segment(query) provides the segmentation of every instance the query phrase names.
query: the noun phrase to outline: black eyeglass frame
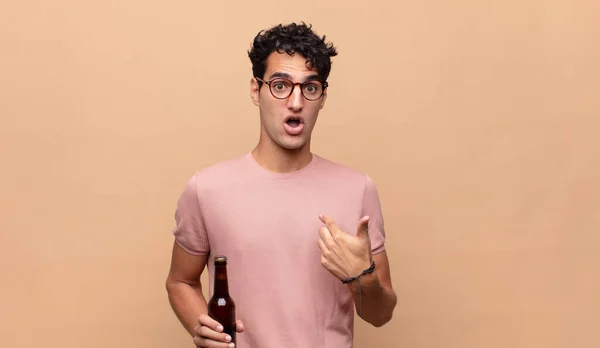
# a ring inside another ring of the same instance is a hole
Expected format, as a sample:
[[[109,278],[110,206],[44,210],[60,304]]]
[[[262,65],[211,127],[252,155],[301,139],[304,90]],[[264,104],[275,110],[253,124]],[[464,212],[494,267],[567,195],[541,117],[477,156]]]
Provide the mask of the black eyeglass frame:
[[[255,76],[257,80],[266,84],[269,88],[270,92],[274,98],[282,100],[287,98],[292,95],[296,85],[299,85],[302,96],[307,100],[314,101],[319,100],[323,96],[326,89],[329,85],[325,80],[325,82],[318,80],[308,80],[302,83],[298,82],[295,83],[289,79],[280,77],[277,77],[271,80],[267,81]],[[284,80],[289,81],[292,85],[290,92],[287,96],[283,97],[277,97],[273,92],[271,88],[271,83],[276,80]],[[303,91],[303,86],[310,83],[315,81],[319,81],[322,85],[322,89],[321,94],[317,97],[313,99],[307,98]]]

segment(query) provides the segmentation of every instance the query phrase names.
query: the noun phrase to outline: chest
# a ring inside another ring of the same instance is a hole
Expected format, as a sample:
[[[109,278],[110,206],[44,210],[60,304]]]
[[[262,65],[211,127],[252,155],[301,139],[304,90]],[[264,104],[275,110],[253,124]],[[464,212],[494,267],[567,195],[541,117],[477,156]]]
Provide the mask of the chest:
[[[317,240],[319,228],[325,225],[317,218],[322,212],[333,218],[345,233],[355,234],[359,217],[361,198],[360,192],[324,185],[297,186],[291,183],[287,185],[274,186],[246,185],[211,195],[210,200],[203,207],[203,214],[212,249],[245,251],[255,253],[268,252],[276,248],[292,254],[300,252],[305,253],[311,251],[318,254]]]

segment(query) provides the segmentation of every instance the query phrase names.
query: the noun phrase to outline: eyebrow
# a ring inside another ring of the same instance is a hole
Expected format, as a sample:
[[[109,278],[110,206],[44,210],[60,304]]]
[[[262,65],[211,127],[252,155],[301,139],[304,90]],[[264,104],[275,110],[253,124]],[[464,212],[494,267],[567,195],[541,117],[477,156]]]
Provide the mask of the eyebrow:
[[[292,80],[292,76],[286,73],[282,72],[275,72],[269,76],[269,79],[278,78],[286,78]],[[318,80],[320,81],[319,77],[317,74],[313,74],[306,77],[305,81]]]

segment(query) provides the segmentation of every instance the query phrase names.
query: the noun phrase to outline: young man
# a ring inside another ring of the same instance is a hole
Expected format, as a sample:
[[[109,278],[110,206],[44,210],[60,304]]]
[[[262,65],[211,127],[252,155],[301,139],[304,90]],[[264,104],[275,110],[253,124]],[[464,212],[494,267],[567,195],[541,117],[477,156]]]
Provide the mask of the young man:
[[[253,67],[253,77],[250,82],[250,95],[260,114],[260,136],[255,149],[236,158],[225,160],[196,172],[186,185],[177,205],[171,268],[166,283],[171,306],[197,347],[233,347],[218,323],[207,316],[207,301],[201,292],[200,275],[208,264],[211,297],[214,272],[212,261],[215,255],[227,255],[230,293],[236,304],[238,346],[244,348],[294,347],[299,348],[350,348],[353,344],[354,309],[366,321],[379,328],[390,320],[396,304],[396,297],[391,283],[389,266],[384,245],[385,236],[382,213],[376,187],[368,175],[333,162],[310,152],[311,133],[327,97],[327,80],[331,67],[330,57],[337,55],[335,48],[305,25],[290,24],[286,26],[279,25],[257,35],[249,54]]]

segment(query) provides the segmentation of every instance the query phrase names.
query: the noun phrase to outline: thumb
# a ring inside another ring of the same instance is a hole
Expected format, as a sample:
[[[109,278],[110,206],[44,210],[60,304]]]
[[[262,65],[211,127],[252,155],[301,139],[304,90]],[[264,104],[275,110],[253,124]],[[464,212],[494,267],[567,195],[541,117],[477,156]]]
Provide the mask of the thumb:
[[[369,239],[368,225],[369,225],[370,218],[369,216],[365,216],[359,221],[357,231],[357,237],[361,238],[362,239]]]
[[[236,320],[235,327],[237,332],[242,333],[240,332],[244,332],[244,328],[245,329],[242,321],[240,320]]]

